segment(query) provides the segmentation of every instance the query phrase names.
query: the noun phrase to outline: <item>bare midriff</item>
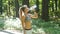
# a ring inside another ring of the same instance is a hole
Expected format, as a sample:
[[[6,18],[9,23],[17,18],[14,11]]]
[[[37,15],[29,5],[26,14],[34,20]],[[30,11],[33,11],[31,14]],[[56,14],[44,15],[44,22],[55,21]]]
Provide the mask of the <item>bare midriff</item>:
[[[26,21],[25,24],[25,29],[31,29],[31,21]]]

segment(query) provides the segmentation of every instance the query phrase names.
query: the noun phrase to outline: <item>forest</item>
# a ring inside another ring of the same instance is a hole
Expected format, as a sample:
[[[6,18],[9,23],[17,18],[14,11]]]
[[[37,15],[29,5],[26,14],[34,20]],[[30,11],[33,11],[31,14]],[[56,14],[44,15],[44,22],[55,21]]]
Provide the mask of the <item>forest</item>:
[[[37,19],[32,19],[32,28],[33,28],[33,34],[60,34],[60,0],[0,0],[0,28],[2,31],[3,29],[7,29],[8,27],[13,27],[16,28],[16,29],[21,31],[22,30],[22,27],[19,28],[18,27],[20,23],[19,23],[19,9],[22,5],[27,5],[30,8],[32,6],[36,5],[37,7],[36,7],[36,11],[38,13],[38,18]],[[12,24],[14,24],[16,20],[16,25],[18,23],[18,25],[17,26],[13,26],[13,25],[9,24],[10,23],[10,20]],[[31,12],[33,14],[33,12]],[[8,24],[8,26],[7,25]],[[14,21],[14,22],[13,21]],[[9,23],[8,22],[9,22]],[[7,24],[6,24],[7,23]],[[11,26],[10,25],[11,25]],[[40,30],[40,31],[39,31]]]

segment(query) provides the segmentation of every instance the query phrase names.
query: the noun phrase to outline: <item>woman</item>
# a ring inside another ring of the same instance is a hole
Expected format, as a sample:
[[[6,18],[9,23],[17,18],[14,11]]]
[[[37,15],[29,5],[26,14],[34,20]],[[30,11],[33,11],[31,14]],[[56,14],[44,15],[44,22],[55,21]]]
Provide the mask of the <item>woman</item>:
[[[21,15],[19,15],[22,23],[22,26],[24,30],[24,34],[32,34],[31,28],[32,30],[31,23],[31,18],[38,18],[38,16],[36,12],[34,12],[34,15],[33,15],[27,12],[29,12],[29,7],[28,9],[27,5],[25,5],[21,7],[20,10],[19,14]]]

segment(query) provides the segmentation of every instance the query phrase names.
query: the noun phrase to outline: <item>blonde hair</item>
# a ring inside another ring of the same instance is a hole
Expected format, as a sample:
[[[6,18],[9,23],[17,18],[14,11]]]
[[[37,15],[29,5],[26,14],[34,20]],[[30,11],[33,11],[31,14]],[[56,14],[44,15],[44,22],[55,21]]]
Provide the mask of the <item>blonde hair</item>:
[[[27,6],[28,5],[23,5],[23,6],[19,8],[19,16],[20,20],[21,18],[24,14],[24,10]]]

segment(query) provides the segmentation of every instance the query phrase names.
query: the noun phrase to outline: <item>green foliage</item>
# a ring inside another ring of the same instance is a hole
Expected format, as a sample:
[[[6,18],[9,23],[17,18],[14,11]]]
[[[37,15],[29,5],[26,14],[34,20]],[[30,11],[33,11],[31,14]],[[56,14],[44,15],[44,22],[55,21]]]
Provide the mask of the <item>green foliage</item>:
[[[37,25],[35,26],[40,28],[41,27],[46,28],[51,27],[55,27],[56,24],[52,21],[46,22],[40,19],[33,19],[35,20],[31,20],[33,21],[32,24],[35,25]]]
[[[4,19],[0,17],[0,29],[3,29],[4,27]]]
[[[53,28],[49,27],[51,28],[44,28],[46,33],[49,34],[60,34],[60,28],[55,28],[51,27]]]
[[[55,21],[50,21],[46,22],[40,19],[32,19],[32,24],[33,30],[37,31],[37,29],[43,28],[46,33],[47,34],[59,34],[60,32],[60,28],[57,20],[57,22]],[[60,24],[60,21],[59,22]]]
[[[55,15],[59,17],[57,18],[60,18],[60,11],[55,11]]]

